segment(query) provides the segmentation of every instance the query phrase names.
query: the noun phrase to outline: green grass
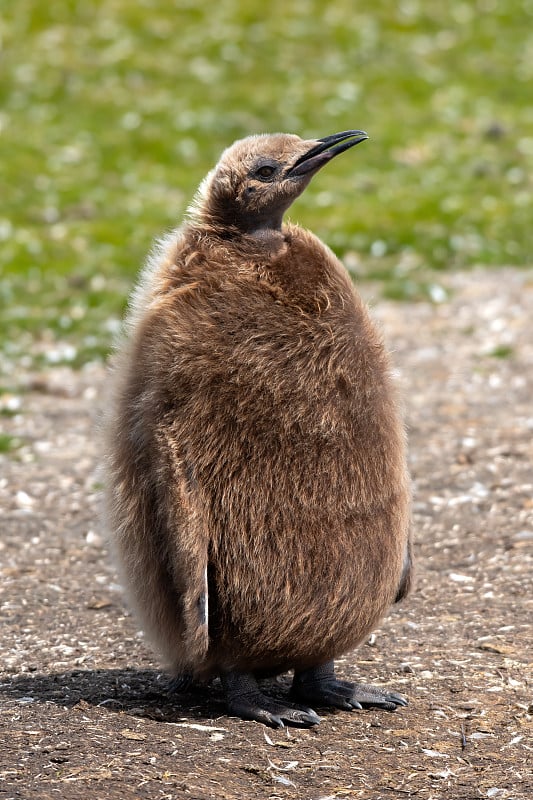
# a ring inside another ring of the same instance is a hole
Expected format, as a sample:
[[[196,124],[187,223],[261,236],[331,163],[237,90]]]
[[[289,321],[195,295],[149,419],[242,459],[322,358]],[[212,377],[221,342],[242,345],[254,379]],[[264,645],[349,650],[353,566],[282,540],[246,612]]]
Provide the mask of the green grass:
[[[496,358],[503,359],[511,357],[514,353],[514,348],[510,346],[504,345],[500,345],[492,349],[487,355]]]
[[[351,265],[356,277],[378,279],[389,297],[439,297],[439,271],[482,265],[530,265],[533,246],[532,206],[533,118],[533,0],[405,1],[395,4],[377,0],[370,4],[298,0],[294,3],[224,0],[214,3],[109,0],[92,2],[20,0],[4,4],[0,26],[0,352],[9,359],[80,364],[105,355],[129,290],[153,238],[178,222],[200,179],[232,140],[254,132],[284,130],[311,138],[351,127],[365,128],[372,138],[323,171],[291,210],[291,216],[317,232]]]
[[[7,454],[17,449],[22,444],[21,440],[17,438],[10,435],[6,434],[0,432],[0,455]]]

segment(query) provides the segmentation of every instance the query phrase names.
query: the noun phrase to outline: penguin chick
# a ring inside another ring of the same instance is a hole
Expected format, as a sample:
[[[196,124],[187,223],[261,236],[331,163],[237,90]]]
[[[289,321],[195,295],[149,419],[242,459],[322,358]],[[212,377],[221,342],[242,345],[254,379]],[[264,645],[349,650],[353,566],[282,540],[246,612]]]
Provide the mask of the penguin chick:
[[[203,182],[182,226],[156,247],[132,297],[123,339],[116,354],[107,422],[107,517],[130,600],[147,634],[181,684],[221,676],[230,714],[276,726],[288,724],[306,727],[320,722],[310,705],[348,709],[375,706],[391,710],[407,703],[400,694],[336,679],[333,659],[359,645],[369,634],[392,603],[407,594],[411,581],[410,498],[403,427],[385,348],[343,266],[317,236],[295,225],[281,223],[285,212],[324,163],[367,138],[363,131],[352,130],[310,141],[283,134],[253,136],[232,144]],[[261,692],[256,679],[294,669],[290,701],[273,700]]]

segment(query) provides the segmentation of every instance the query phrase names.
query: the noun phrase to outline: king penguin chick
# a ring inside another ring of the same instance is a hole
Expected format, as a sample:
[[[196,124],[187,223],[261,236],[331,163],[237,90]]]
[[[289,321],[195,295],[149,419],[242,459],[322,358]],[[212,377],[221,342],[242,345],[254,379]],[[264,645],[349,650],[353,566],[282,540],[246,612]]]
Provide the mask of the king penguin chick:
[[[367,138],[363,131],[350,130],[313,141],[283,134],[253,136],[233,143],[202,183],[184,224],[156,247],[134,293],[115,361],[107,423],[107,515],[125,586],[146,633],[178,680],[221,678],[230,714],[272,725],[312,726],[321,720],[309,706],[348,709],[375,706],[391,710],[407,703],[400,694],[337,679],[333,659],[363,642],[391,604],[405,595],[411,583],[410,498],[403,426],[385,347],[343,265],[315,235],[293,224],[282,224],[282,217],[316,172],[334,157]],[[257,679],[294,669],[290,701],[272,699],[260,690]]]

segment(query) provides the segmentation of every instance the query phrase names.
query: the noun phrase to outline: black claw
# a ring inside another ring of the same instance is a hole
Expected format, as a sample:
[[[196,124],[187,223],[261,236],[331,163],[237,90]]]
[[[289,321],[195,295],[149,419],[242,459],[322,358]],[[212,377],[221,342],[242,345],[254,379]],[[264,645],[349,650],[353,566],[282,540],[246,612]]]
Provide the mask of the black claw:
[[[303,707],[301,711],[293,716],[293,720],[295,724],[301,724],[306,727],[320,724],[321,719],[317,713],[314,710],[309,708]]]
[[[273,700],[261,692],[254,678],[250,675],[244,674],[231,673],[221,677],[226,692],[229,714],[243,719],[261,722],[275,728],[280,728],[286,725],[305,728],[311,727],[320,723],[320,717],[310,708],[286,702]]]
[[[390,711],[394,711],[399,706],[405,706],[409,703],[404,697],[395,692],[388,692],[377,687],[357,684],[346,681],[339,680],[335,677],[333,661],[319,667],[295,674],[290,696],[298,700],[310,702],[320,707],[330,707],[350,710],[374,707]]]
[[[243,697],[238,701],[228,703],[228,711],[230,715],[243,719],[261,722],[275,728],[282,728],[286,725],[305,728],[311,727],[320,723],[320,717],[310,709],[297,708],[292,705],[274,701],[259,692],[258,694],[247,698]]]
[[[387,694],[387,699],[389,699],[397,705],[404,706],[404,707],[408,705],[408,700],[401,695],[397,693],[391,693]]]
[[[390,711],[394,711],[399,706],[406,706],[408,703],[407,699],[395,692],[388,692],[377,687],[369,685],[364,685],[354,684],[353,691],[353,695],[361,704],[365,708],[375,707]]]

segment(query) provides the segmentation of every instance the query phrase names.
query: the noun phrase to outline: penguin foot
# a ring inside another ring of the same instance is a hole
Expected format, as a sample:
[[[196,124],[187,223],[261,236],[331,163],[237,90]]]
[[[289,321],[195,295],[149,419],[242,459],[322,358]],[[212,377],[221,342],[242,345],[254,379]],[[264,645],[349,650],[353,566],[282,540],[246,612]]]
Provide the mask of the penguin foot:
[[[238,717],[245,720],[254,720],[275,728],[280,728],[286,725],[304,728],[311,727],[320,723],[320,718],[312,709],[287,702],[282,702],[271,699],[261,692],[255,679],[251,674],[232,672],[223,675],[221,679],[226,695],[228,710],[229,715]]]
[[[334,672],[334,663],[332,661],[322,666],[295,673],[291,691],[291,697],[299,701],[309,702],[320,707],[331,707],[346,710],[350,710],[374,707],[390,711],[394,711],[399,706],[406,706],[409,702],[398,693],[386,691],[374,686],[354,683],[337,679]]]
[[[360,707],[366,708],[373,707],[379,708],[390,711],[394,711],[399,706],[408,706],[408,700],[397,692],[389,692],[375,686],[363,684],[352,683],[353,691],[352,698],[359,703]]]

